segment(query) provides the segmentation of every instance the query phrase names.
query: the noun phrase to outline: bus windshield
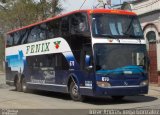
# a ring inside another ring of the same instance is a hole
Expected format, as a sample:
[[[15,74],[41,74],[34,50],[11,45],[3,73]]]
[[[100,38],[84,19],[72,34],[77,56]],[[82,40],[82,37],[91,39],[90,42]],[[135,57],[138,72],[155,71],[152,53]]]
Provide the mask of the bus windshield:
[[[126,15],[122,15],[106,14],[93,14],[92,17],[92,31],[93,37],[98,37],[121,38],[134,38],[143,39],[143,32],[141,28],[140,23],[137,17],[137,16]]]
[[[147,53],[145,45],[141,45],[121,44],[95,44],[94,46],[94,50],[96,67],[97,72],[99,70],[114,70],[119,68],[130,67],[136,66],[141,68],[145,70],[146,70],[147,58]]]

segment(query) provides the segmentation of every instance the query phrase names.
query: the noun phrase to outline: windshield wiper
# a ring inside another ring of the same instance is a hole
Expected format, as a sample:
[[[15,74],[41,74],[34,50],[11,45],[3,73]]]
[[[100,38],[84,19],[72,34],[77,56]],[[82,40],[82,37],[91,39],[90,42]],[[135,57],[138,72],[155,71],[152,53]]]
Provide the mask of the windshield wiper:
[[[120,39],[115,37],[115,36],[108,34],[100,34],[103,36],[115,39],[120,43]]]
[[[122,34],[127,35],[127,37],[138,38],[138,40],[141,44],[141,39],[137,36],[125,33]]]

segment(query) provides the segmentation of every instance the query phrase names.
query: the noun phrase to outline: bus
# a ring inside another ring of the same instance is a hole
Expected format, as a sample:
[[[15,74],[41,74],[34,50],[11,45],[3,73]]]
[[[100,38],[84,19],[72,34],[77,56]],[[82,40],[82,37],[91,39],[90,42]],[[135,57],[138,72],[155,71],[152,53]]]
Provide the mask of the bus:
[[[146,42],[143,36],[143,32],[141,28],[139,20],[136,14],[132,12],[120,10],[102,9],[90,9],[86,10],[81,10],[75,11],[62,15],[56,16],[52,18],[10,31],[7,34],[5,54],[6,64],[6,83],[15,87],[16,90],[26,92],[30,89],[52,91],[66,93],[70,94],[71,98],[76,101],[82,101],[85,96],[103,97],[110,96],[114,99],[121,99],[126,96],[131,96],[148,93],[148,57],[146,47]]]

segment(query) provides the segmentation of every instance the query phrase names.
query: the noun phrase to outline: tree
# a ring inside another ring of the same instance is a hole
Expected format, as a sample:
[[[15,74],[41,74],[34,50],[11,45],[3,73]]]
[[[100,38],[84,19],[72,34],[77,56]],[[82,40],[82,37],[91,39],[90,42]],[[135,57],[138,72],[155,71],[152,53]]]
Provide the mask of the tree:
[[[60,0],[40,0],[40,2],[36,2],[36,0],[0,0],[0,69],[4,58],[4,33],[5,33],[10,30],[31,24],[36,22],[53,16],[59,13],[63,10],[60,4]]]
[[[62,11],[62,9],[59,3],[60,0],[40,0],[40,2],[35,2],[35,0],[2,0],[0,1],[6,4],[4,6],[0,8],[0,15],[1,19],[0,21],[1,27],[5,28],[5,30],[7,30],[24,26],[38,21],[39,20],[43,20],[49,17],[51,17]]]
[[[0,71],[3,71],[4,68],[3,65],[5,52],[4,48],[5,50],[5,42],[2,35],[0,35]]]

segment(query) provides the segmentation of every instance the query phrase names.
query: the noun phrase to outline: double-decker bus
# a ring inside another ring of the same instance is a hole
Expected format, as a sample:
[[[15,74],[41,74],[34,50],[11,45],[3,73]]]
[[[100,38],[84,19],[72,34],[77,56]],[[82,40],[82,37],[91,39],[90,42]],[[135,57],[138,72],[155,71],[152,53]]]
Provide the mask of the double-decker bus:
[[[84,99],[85,96],[94,96],[101,97],[110,96],[116,99],[121,99],[125,96],[130,96],[148,93],[148,77],[147,73],[148,67],[148,63],[147,52],[142,30],[137,16],[135,13],[126,11],[119,10],[97,9],[91,10],[79,10],[64,15],[58,16],[27,26],[11,31],[7,33],[6,48],[6,83],[10,85],[14,85],[17,91],[21,91],[26,92],[30,89],[42,90],[58,92],[69,93],[72,99],[76,101],[80,101]]]

